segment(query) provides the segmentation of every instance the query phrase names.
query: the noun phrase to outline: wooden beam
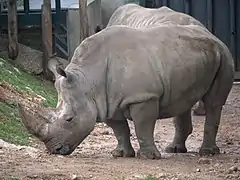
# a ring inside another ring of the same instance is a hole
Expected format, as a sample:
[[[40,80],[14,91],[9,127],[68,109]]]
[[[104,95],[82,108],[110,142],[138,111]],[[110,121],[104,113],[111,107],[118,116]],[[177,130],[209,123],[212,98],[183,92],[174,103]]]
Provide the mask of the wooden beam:
[[[17,7],[16,0],[8,0],[8,41],[9,39],[8,48],[8,54],[9,58],[13,60],[17,58],[19,52],[18,37],[18,31],[17,14]]]
[[[44,78],[51,80],[52,78],[52,74],[49,70],[48,67],[48,63],[50,59],[53,55],[53,50],[52,45],[53,47],[52,36],[52,25],[51,6],[51,0],[43,0],[43,3],[41,7],[42,13],[42,35],[43,53],[43,72]]]
[[[80,23],[80,43],[86,38],[89,36],[89,27],[88,22],[87,7],[87,0],[79,0],[79,7]]]

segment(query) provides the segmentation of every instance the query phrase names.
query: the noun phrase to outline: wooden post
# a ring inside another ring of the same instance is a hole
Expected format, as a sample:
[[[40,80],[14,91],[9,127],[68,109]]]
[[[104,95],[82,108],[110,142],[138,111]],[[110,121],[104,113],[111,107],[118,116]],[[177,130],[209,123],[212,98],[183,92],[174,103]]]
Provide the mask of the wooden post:
[[[9,39],[8,48],[8,54],[9,58],[13,60],[17,58],[19,50],[18,41],[18,32],[17,15],[17,7],[16,0],[8,0],[8,41]]]
[[[51,73],[48,69],[48,62],[52,56],[53,52],[52,52],[53,50],[52,45],[53,47],[52,38],[52,24],[51,5],[51,0],[43,0],[43,3],[41,7],[42,13],[42,35],[43,53],[43,74],[45,78],[50,80],[52,77],[51,78]]]
[[[88,22],[87,7],[87,0],[79,0],[79,7],[80,23],[80,43],[86,38],[89,36],[89,27]]]

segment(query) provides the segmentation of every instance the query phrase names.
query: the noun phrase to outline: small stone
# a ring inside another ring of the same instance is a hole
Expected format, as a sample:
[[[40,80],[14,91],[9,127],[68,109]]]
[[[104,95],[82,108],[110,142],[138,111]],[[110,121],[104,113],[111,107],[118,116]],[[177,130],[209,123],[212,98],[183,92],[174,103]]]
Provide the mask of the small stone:
[[[196,172],[200,172],[202,171],[198,168],[197,170],[196,168]]]
[[[24,150],[26,148],[24,147],[18,147],[18,150]]]
[[[236,174],[229,174],[225,176],[225,179],[234,179],[234,180],[239,178],[240,176]]]
[[[239,159],[238,161],[238,158],[234,158],[236,159],[233,159],[233,163],[238,163]],[[1,148],[0,147],[0,149],[1,149]]]
[[[94,176],[92,175],[88,176],[91,178]]]
[[[71,179],[74,180],[78,180],[79,178],[78,179],[77,175],[73,174]]]
[[[161,173],[161,175],[160,173],[158,177],[161,178],[166,178],[167,176],[165,174]]]
[[[98,133],[94,132],[92,132],[93,137],[94,136],[98,136]]]
[[[238,171],[238,167],[234,166],[233,166],[230,168],[228,169],[233,172],[237,172]]]
[[[34,179],[38,178],[38,175],[27,175],[28,178]]]
[[[109,135],[110,134],[108,130],[106,130],[101,133],[104,135]]]
[[[207,158],[200,158],[198,161],[199,164],[210,164],[211,162],[211,160]]]
[[[210,172],[215,171],[213,167],[211,167],[208,169]]]
[[[64,158],[64,156],[62,155],[55,155],[59,158]]]

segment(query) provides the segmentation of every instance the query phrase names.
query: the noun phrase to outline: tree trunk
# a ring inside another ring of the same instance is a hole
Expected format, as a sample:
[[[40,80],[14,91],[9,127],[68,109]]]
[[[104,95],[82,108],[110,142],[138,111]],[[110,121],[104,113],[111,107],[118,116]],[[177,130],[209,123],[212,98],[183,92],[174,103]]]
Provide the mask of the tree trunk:
[[[17,58],[19,50],[18,39],[18,32],[17,15],[17,7],[16,0],[8,0],[8,41],[9,39],[8,48],[8,54],[9,58],[13,60]]]
[[[49,70],[48,67],[48,63],[53,53],[52,50],[53,50],[52,45],[53,44],[52,39],[52,24],[51,5],[51,0],[44,0],[42,6],[42,35],[43,53],[43,74],[45,79],[51,80],[52,78],[52,74]]]
[[[80,43],[86,38],[89,36],[89,27],[88,23],[87,8],[87,0],[79,0],[79,7],[80,23]]]

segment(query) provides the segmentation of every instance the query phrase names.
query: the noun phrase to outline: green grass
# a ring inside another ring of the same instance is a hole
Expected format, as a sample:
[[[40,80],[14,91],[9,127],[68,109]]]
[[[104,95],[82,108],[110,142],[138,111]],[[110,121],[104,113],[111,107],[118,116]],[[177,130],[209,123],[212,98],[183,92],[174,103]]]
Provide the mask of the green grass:
[[[42,104],[42,106],[49,107],[55,107],[57,102],[57,94],[55,88],[49,83],[44,82],[44,81],[37,77],[27,73],[15,67],[8,61],[12,60],[4,60],[0,58],[0,82],[6,82],[14,86],[18,91],[23,92],[27,92],[32,94],[36,94],[40,95],[46,99]],[[0,102],[0,139],[16,144],[23,145],[28,145],[30,141],[28,140],[31,135],[27,132],[20,119],[19,116],[16,103],[14,102],[8,101],[6,102]]]
[[[20,178],[13,176],[11,176],[7,178],[2,179],[5,180],[20,180]]]
[[[143,177],[138,180],[157,180],[159,179],[152,175],[147,175]]]

